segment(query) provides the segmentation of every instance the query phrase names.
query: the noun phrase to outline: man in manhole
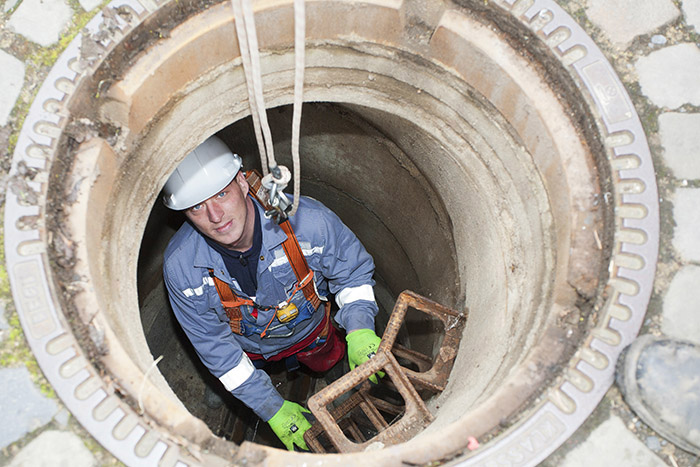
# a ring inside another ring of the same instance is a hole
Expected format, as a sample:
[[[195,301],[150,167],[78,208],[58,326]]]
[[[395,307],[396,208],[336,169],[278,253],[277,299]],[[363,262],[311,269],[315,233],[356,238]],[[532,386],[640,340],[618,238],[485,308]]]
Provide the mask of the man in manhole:
[[[266,422],[289,450],[307,448],[302,435],[311,427],[303,413],[308,411],[295,402],[284,400],[262,369],[266,363],[283,360],[290,371],[302,364],[316,372],[326,372],[344,357],[345,345],[331,322],[327,297],[333,293],[339,308],[334,320],[346,331],[350,369],[367,360],[377,350],[380,340],[374,330],[374,318],[378,310],[373,293],[374,261],[356,237],[334,213],[317,201],[302,196],[297,213],[289,219],[270,219],[265,214],[264,199],[258,197],[241,169],[241,159],[213,135],[185,157],[164,185],[163,198],[167,208],[184,212],[187,220],[170,241],[164,256],[164,277],[173,311],[202,361],[227,389]]]

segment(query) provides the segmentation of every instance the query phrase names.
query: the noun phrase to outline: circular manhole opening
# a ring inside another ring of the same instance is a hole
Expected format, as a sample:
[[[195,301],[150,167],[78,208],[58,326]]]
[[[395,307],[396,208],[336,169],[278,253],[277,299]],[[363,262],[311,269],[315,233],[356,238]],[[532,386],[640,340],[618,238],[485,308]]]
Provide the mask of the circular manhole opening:
[[[471,462],[502,459],[536,464],[571,434],[593,409],[611,383],[617,353],[638,331],[651,290],[658,234],[654,178],[644,135],[625,91],[596,47],[555,4],[458,2],[446,4],[319,2],[307,5],[307,57],[302,141],[303,190],[331,207],[355,231],[376,260],[379,302],[387,312],[400,291],[409,288],[451,307],[470,311],[448,388],[428,402],[435,421],[409,443],[344,457],[348,463],[405,461],[419,463],[456,458]],[[158,6],[112,4],[62,56],[39,94],[19,138],[12,172],[23,191],[8,196],[5,220],[8,266],[18,311],[37,359],[66,405],[97,439],[127,464],[207,463],[219,457],[257,462],[339,461],[334,456],[288,453],[242,437],[228,443],[212,412],[196,417],[202,395],[187,395],[184,381],[202,377],[176,364],[185,349],[170,351],[159,370],[153,357],[176,341],[158,273],[163,244],[175,227],[155,202],[165,179],[182,158],[209,135],[218,133],[243,156],[255,154],[246,119],[246,91],[229,3],[178,2]],[[291,1],[256,6],[266,100],[280,154],[288,147],[293,62]],[[412,331],[409,325],[406,338],[414,348],[429,352],[437,343],[437,333]],[[483,447],[472,454],[465,448],[469,434],[481,439]]]

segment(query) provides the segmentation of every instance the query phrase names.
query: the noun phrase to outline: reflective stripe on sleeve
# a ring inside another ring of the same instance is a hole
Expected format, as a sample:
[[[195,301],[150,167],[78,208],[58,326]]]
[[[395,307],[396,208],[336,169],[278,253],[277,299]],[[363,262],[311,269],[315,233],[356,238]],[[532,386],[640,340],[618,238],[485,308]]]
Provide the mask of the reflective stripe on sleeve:
[[[248,356],[244,354],[237,366],[227,372],[219,378],[222,383],[229,392],[235,389],[245,382],[254,372],[255,368]]]
[[[182,291],[185,296],[189,298],[194,295],[201,296],[203,292],[204,285],[214,286],[214,282],[212,278],[208,276],[204,276],[202,281],[203,285],[196,288],[189,288]]]
[[[302,248],[302,252],[305,257],[309,257],[315,254],[322,254],[324,250],[324,246],[320,246],[312,247],[307,242],[301,242],[300,245]],[[276,259],[268,266],[268,270],[289,263],[289,261],[283,249],[275,250]],[[304,248],[304,246],[308,246],[308,248]]]
[[[340,308],[347,304],[360,300],[375,301],[375,297],[373,291],[373,286],[367,284],[355,287],[348,287],[341,290],[336,296],[336,302]]]

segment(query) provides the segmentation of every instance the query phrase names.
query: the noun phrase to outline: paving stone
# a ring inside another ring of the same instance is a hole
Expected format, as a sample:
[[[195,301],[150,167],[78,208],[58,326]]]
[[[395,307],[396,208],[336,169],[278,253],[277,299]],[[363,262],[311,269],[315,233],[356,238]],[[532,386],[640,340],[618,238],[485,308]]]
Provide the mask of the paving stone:
[[[594,24],[601,28],[606,35],[611,41],[620,45],[625,45],[632,41],[638,35],[650,33],[659,27],[677,18],[681,13],[671,0],[590,0],[588,3],[587,16]]]
[[[659,116],[659,131],[661,139],[661,143],[664,148],[664,160],[666,164],[672,171],[675,177],[681,179],[700,179],[700,131],[700,114],[674,113],[664,113]]]
[[[0,302],[0,331],[4,330],[9,329],[9,325],[7,319],[5,315],[5,309],[4,305]]]
[[[61,33],[68,25],[72,16],[72,10],[64,0],[23,0],[21,4],[11,16],[6,25],[9,29],[42,46],[50,46],[58,41]]]
[[[680,269],[673,279],[665,295],[663,306],[663,320],[661,329],[663,333],[671,337],[692,341],[700,344],[700,320],[696,317],[700,316],[700,303],[697,299],[697,289],[700,282],[700,266],[688,265]]]
[[[0,50],[0,70],[3,70],[0,74],[0,89],[3,89],[0,93],[0,126],[6,125],[10,114],[19,96],[24,81],[25,69],[23,62],[4,51]]]
[[[663,461],[647,448],[645,444],[627,429],[623,421],[617,416],[613,416],[591,432],[587,439],[567,454],[560,466],[565,467],[589,467],[595,465],[637,467],[661,467],[666,465]]]
[[[8,329],[10,329],[9,324],[5,315],[5,311],[4,306],[0,302],[0,342],[4,341],[9,334]]]
[[[7,12],[13,8],[20,0],[6,0],[2,11]]]
[[[684,43],[657,50],[645,57],[641,57],[636,63],[636,67],[643,94],[651,99],[654,104],[660,107],[667,107],[673,109],[687,103],[700,106],[700,86],[698,86],[698,76],[700,76],[700,49],[695,44]]]
[[[29,373],[25,366],[18,368],[0,368],[0,421],[0,448],[3,448],[11,443],[16,441],[28,433],[50,422],[59,409],[57,403],[53,400],[46,398],[31,381]]]
[[[693,27],[696,32],[700,32],[700,0],[683,0],[682,5],[682,10],[687,24]]]
[[[700,229],[700,189],[694,188],[678,188],[674,197],[674,220],[676,224],[672,241],[673,245],[680,254],[682,258],[687,261],[700,261],[700,241],[698,241]]]
[[[70,412],[64,407],[59,411],[54,418],[54,421],[58,424],[60,428],[67,428],[69,420],[70,420]]]
[[[52,467],[56,466],[89,467],[97,465],[97,461],[78,436],[70,432],[50,430],[42,433],[28,444],[13,458],[8,467]]]
[[[80,5],[85,11],[89,11],[93,9],[102,4],[102,0],[79,0]]]

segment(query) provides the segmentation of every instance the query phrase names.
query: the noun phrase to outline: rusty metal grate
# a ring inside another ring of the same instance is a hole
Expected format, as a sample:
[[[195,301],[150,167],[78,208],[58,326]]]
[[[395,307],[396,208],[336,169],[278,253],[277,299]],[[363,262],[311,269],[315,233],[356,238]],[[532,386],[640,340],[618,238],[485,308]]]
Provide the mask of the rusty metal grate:
[[[405,441],[413,437],[434,419],[417,390],[425,390],[432,394],[444,390],[456,356],[466,321],[467,312],[458,312],[410,291],[404,291],[399,295],[389,320],[377,353],[373,358],[343,376],[311,397],[307,404],[317,421],[305,434],[305,439],[310,449],[315,452],[327,452],[321,438],[327,439],[338,453],[362,451],[371,444],[378,442],[389,445]],[[442,321],[445,332],[441,346],[434,359],[396,343],[396,339],[409,308],[426,313]],[[368,378],[379,370],[387,373],[382,383],[398,393],[404,402],[403,406],[394,404],[370,394],[371,387]],[[369,424],[370,432],[377,434],[368,439],[367,432],[363,432],[357,413],[362,413],[364,422]],[[397,358],[415,365],[418,371],[400,366]],[[350,393],[350,396],[336,407],[329,410],[329,405]],[[388,423],[382,413],[394,418]]]

